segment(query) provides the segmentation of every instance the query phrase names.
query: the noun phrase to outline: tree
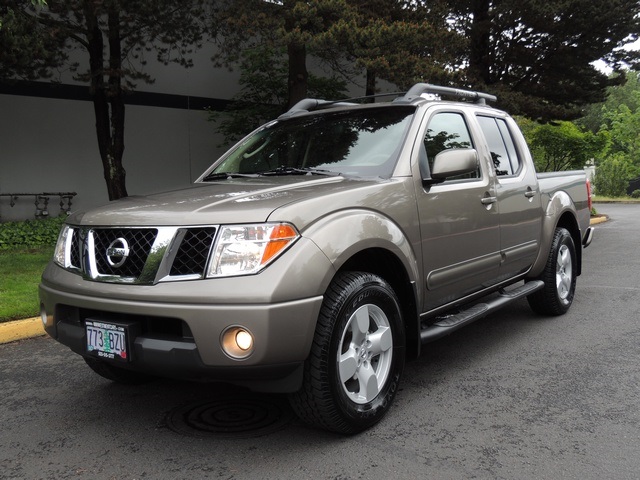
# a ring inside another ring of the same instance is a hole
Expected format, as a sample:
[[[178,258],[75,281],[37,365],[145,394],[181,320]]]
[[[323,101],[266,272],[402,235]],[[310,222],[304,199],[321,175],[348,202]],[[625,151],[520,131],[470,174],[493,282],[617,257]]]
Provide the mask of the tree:
[[[62,63],[67,57],[64,48],[64,40],[39,28],[36,15],[22,15],[18,9],[18,2],[12,2],[0,1],[0,81],[7,81],[23,79],[48,78],[51,74],[49,66]],[[42,0],[32,2],[33,7],[42,7],[46,5]]]
[[[218,65],[235,66],[242,60],[242,51],[259,51],[266,48],[272,51],[285,51],[287,58],[287,107],[291,106],[307,96],[309,73],[307,67],[307,57],[308,45],[314,34],[325,29],[327,24],[337,19],[347,4],[345,0],[314,0],[307,2],[292,0],[273,1],[253,0],[237,0],[229,2],[221,2],[214,8],[213,23],[213,34],[220,46],[214,60]]]
[[[631,163],[640,166],[640,137],[638,133],[640,129],[640,74],[636,72],[627,72],[627,82],[623,85],[616,86],[609,88],[606,102],[591,106],[586,116],[579,120],[579,123],[593,131],[607,132],[612,140],[608,152],[611,155],[619,153],[627,157]]]
[[[260,0],[238,0],[222,4],[217,8],[214,24],[217,28],[214,32],[220,43],[220,51],[215,60],[227,66],[237,64],[242,50],[268,47],[275,50],[282,49],[286,50],[288,74],[287,107],[308,96],[308,79],[307,59],[310,55],[351,81],[365,70],[369,76],[366,93],[375,92],[375,78],[383,78],[405,87],[418,80],[425,81],[436,76],[444,77],[450,65],[450,54],[458,44],[452,40],[459,37],[448,28],[444,11],[431,7],[427,8],[422,2],[369,0],[348,1],[344,0],[287,0],[267,2]]]
[[[537,171],[542,172],[581,169],[591,160],[599,157],[606,148],[610,137],[603,132],[597,135],[579,128],[575,123],[567,121],[554,122],[556,123],[535,124],[524,129],[533,156]]]
[[[429,2],[374,0],[360,0],[349,4],[354,8],[351,15],[342,17],[316,38],[316,42],[329,51],[333,49],[336,53],[329,57],[335,61],[345,61],[355,67],[355,73],[364,70],[366,74],[365,95],[375,95],[377,78],[386,80],[398,86],[400,90],[405,90],[417,82],[450,83],[454,77],[452,66],[461,55],[465,45],[464,38],[450,28],[445,3],[439,0]]]
[[[594,181],[595,190],[598,195],[616,197],[621,197],[626,196],[630,180],[637,176],[639,172],[638,167],[634,166],[627,157],[619,153],[608,156],[598,164],[595,172]]]
[[[53,2],[43,8],[32,4],[31,0],[0,0],[0,10],[4,17],[0,38],[0,65],[6,66],[6,76],[28,78],[50,76],[52,70],[65,64],[76,72],[76,78],[88,82],[94,107],[98,143],[109,199],[113,200],[127,196],[126,173],[122,162],[124,150],[125,94],[135,88],[137,81],[150,83],[154,80],[143,71],[145,52],[155,50],[158,60],[163,63],[176,62],[186,67],[190,66],[189,54],[200,45],[205,29],[205,0],[191,0],[180,2],[164,0],[64,0]],[[69,54],[73,49],[84,51],[87,60],[85,69],[75,64],[69,64]]]
[[[584,105],[604,100],[607,86],[624,81],[624,75],[608,77],[593,66],[592,62],[602,59],[618,73],[625,67],[635,68],[640,65],[640,53],[621,49],[622,46],[637,39],[640,28],[640,3],[636,0],[612,0],[608,2],[595,2],[588,0],[451,0],[451,8],[456,27],[469,39],[469,53],[465,70],[467,83],[471,86],[497,93],[501,105],[513,113],[546,120],[578,118]]]
[[[285,112],[288,101],[288,71],[287,58],[282,49],[275,49],[268,46],[262,46],[243,50],[238,68],[240,72],[239,84],[241,87],[240,92],[233,97],[232,101],[224,111],[211,111],[209,119],[217,124],[217,132],[223,135],[225,139],[224,145],[237,140],[265,122]],[[310,73],[307,82],[309,96],[320,98],[343,98],[346,94],[346,81],[336,77],[319,77]]]

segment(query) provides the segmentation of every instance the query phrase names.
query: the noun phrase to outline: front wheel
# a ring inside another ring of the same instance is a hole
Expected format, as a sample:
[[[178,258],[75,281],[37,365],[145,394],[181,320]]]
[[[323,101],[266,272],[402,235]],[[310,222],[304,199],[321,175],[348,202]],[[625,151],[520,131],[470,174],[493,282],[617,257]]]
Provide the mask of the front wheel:
[[[405,333],[398,300],[391,286],[378,276],[368,273],[354,272],[341,274],[334,280],[327,291],[317,324],[311,352],[305,364],[303,383],[301,390],[290,396],[290,403],[300,418],[311,425],[346,434],[357,433],[377,423],[388,410],[396,394],[405,363]]]
[[[568,230],[564,228],[556,228],[551,248],[543,274],[539,277],[545,284],[544,288],[527,297],[529,303],[532,309],[537,313],[545,315],[562,315],[568,311],[573,301],[576,285],[577,268],[575,244]]]

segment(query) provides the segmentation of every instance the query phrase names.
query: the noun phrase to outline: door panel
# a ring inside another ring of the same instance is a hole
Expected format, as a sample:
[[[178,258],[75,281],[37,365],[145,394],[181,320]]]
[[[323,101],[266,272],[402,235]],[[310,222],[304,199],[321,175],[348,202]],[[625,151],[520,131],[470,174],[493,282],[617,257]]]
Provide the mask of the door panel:
[[[516,147],[516,145],[526,145],[516,124],[510,125],[511,119],[478,115],[478,121],[487,141],[493,161],[497,180],[496,188],[500,214],[500,238],[503,260],[500,270],[500,279],[506,279],[527,271],[536,259],[539,248],[542,220],[541,199],[535,172],[531,167],[533,159],[524,157],[531,154]]]
[[[481,163],[477,172],[450,179],[441,184],[434,185],[426,189],[421,184],[417,185],[417,199],[421,233],[421,241],[425,287],[424,312],[455,300],[493,284],[497,281],[501,259],[499,216],[496,191],[493,179],[486,172],[488,165]],[[471,134],[464,113],[453,111],[437,112],[431,116],[425,129],[424,144],[420,146],[423,155],[427,153],[428,165],[432,165],[434,156],[445,148],[474,148]]]

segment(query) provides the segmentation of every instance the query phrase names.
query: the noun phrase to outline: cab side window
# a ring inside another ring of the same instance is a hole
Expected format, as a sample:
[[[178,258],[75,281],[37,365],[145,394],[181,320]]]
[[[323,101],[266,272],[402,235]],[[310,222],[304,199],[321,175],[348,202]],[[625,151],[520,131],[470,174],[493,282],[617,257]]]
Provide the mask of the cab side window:
[[[438,153],[448,149],[468,149],[473,147],[469,130],[462,114],[450,112],[436,113],[430,120],[424,140],[424,146],[426,151],[429,167],[431,170],[435,158]],[[471,179],[480,178],[480,173],[479,168],[475,172],[450,178],[449,180]]]
[[[521,164],[512,138],[510,132],[504,119],[485,116],[478,116],[478,121],[487,141],[497,176],[510,176],[518,173]]]

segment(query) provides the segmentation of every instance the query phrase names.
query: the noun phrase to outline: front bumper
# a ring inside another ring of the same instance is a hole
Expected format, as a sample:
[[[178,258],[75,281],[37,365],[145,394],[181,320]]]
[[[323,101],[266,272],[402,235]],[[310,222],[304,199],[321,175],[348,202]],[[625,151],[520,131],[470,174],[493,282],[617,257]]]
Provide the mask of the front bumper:
[[[146,286],[114,284],[88,281],[51,263],[44,272],[40,290],[41,307],[46,320],[45,329],[48,334],[80,355],[88,356],[85,324],[88,319],[132,325],[131,359],[117,366],[155,375],[192,380],[225,381],[263,391],[296,391],[300,386],[302,366],[310,351],[324,290],[333,272],[328,260],[314,248],[311,255],[307,245],[301,243],[285,254],[293,257],[288,269],[280,268],[286,262],[278,262],[256,276],[162,283]],[[253,334],[255,348],[247,358],[232,358],[223,351],[221,343],[223,332],[231,326],[241,326]],[[295,261],[299,255],[305,256],[305,262]]]
[[[142,303],[92,298],[63,293],[45,285],[40,286],[40,297],[48,318],[45,329],[48,334],[80,355],[87,355],[86,345],[85,322],[88,318],[136,325],[138,332],[132,340],[132,361],[117,366],[155,375],[191,380],[225,381],[264,391],[295,391],[299,386],[302,364],[308,355],[322,298],[318,297],[272,305],[235,305],[213,306],[174,304]],[[240,325],[250,331],[255,339],[255,349],[247,359],[234,359],[226,355],[221,348],[221,337],[224,330],[232,325]]]

